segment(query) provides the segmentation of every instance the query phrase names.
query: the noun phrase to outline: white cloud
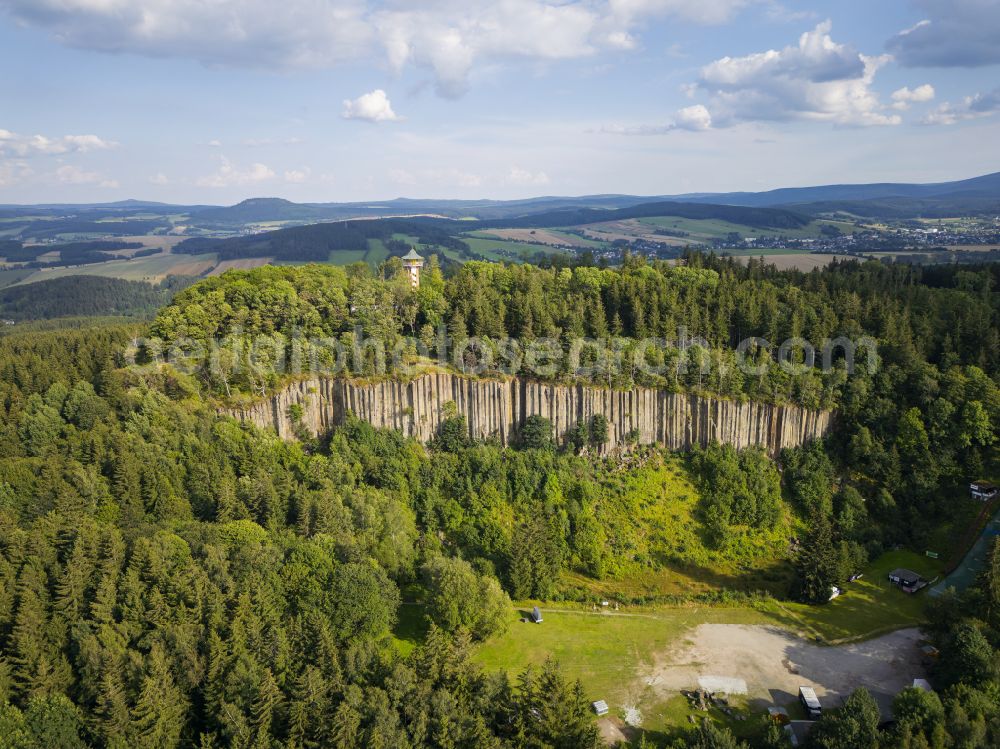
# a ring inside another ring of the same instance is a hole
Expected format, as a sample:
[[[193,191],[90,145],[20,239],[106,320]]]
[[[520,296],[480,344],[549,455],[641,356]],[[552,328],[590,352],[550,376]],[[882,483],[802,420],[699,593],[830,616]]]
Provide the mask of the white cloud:
[[[0,6],[19,22],[46,29],[62,44],[111,53],[132,53],[151,57],[195,59],[205,64],[270,69],[327,68],[348,62],[364,61],[385,64],[397,71],[412,65],[433,71],[440,94],[453,97],[465,91],[473,69],[509,60],[560,60],[582,58],[602,49],[630,49],[638,45],[635,35],[649,18],[670,17],[683,22],[714,24],[726,22],[743,8],[760,0],[449,0],[430,0],[421,3],[393,0],[231,0],[0,0]]]
[[[634,126],[612,125],[601,128],[601,132],[618,135],[643,136],[661,135],[680,130],[699,132],[710,129],[712,125],[712,115],[702,103],[679,109],[675,114],[674,120],[662,125],[638,125]]]
[[[989,116],[1000,111],[1000,86],[992,91],[985,94],[979,93],[965,98],[961,103],[953,105],[949,102],[945,102],[929,113],[921,120],[921,124],[928,125],[952,125],[962,121],[976,119]]]
[[[398,3],[373,15],[374,23],[390,67],[398,72],[409,64],[429,69],[434,73],[439,94],[451,97],[459,96],[466,90],[470,73],[477,64],[514,59],[556,60],[581,58],[591,55],[600,47],[623,48],[631,45],[626,28],[610,18],[602,18],[599,4],[562,3],[551,0],[442,0],[418,9]]]
[[[702,68],[698,83],[699,89],[711,97],[710,110],[717,125],[731,125],[739,122],[768,120],[777,121],[799,120],[816,121],[850,126],[893,125],[901,121],[898,115],[888,114],[872,87],[876,71],[890,59],[886,56],[866,56],[847,45],[835,42],[830,36],[831,24],[827,21],[801,35],[797,45],[739,57],[724,57]]]
[[[161,172],[154,175],[150,177],[148,181],[153,185],[162,186],[169,184],[170,182],[169,178]]]
[[[111,188],[115,188],[119,186],[118,182],[114,180],[104,178],[99,172],[87,171],[72,165],[64,165],[55,170],[56,179],[61,183],[76,185],[88,185],[95,184],[101,187]]]
[[[26,162],[18,160],[0,160],[0,187],[6,187],[15,185],[27,179],[33,175],[33,171]],[[0,139],[4,131],[0,130]]]
[[[908,110],[913,103],[924,103],[933,100],[935,96],[935,89],[929,84],[924,84],[913,89],[904,86],[892,93],[891,97],[893,101],[893,108],[899,110]]]
[[[196,183],[200,187],[222,188],[236,186],[246,186],[261,183],[275,178],[275,172],[265,164],[255,162],[245,169],[241,169],[233,164],[229,159],[223,157],[221,166],[215,173],[199,178]]]
[[[346,119],[357,119],[372,122],[387,122],[396,121],[400,119],[393,110],[385,91],[381,89],[377,89],[369,93],[364,94],[353,100],[344,100],[342,117]]]
[[[284,173],[284,178],[286,182],[296,184],[304,183],[308,180],[311,174],[311,169],[307,167],[299,169],[286,170]]]
[[[28,136],[22,136],[8,130],[0,129],[0,155],[12,155],[24,158],[37,155],[53,155],[111,149],[118,144],[93,135],[69,135],[58,137],[52,137],[39,134]]]
[[[710,129],[712,124],[712,119],[709,111],[703,104],[696,104],[679,110],[676,115],[675,128],[696,131],[701,131]]]
[[[1000,4],[992,0],[914,0],[916,4],[925,15],[924,19],[912,27],[901,31],[886,43],[886,47],[902,65],[913,67],[979,67],[1000,63]]]
[[[738,11],[750,4],[750,0],[610,0],[609,5],[612,12],[617,17],[628,20],[652,16],[664,16],[668,15],[693,22],[705,24],[720,24],[730,20]]]
[[[549,184],[550,180],[548,176],[544,171],[532,172],[517,166],[512,166],[505,180],[507,184],[516,185],[535,185],[537,186]]]

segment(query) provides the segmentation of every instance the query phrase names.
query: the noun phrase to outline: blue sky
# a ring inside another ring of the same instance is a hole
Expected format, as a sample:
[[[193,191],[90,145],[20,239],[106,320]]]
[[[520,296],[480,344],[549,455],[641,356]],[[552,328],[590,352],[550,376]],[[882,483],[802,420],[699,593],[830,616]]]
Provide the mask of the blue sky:
[[[0,202],[98,202],[132,197],[173,202],[229,204],[250,196],[279,196],[300,201],[350,201],[395,197],[492,198],[620,192],[650,195],[844,182],[949,180],[1000,170],[1000,2],[996,0],[898,0],[783,3],[766,0],[282,0],[0,0]]]

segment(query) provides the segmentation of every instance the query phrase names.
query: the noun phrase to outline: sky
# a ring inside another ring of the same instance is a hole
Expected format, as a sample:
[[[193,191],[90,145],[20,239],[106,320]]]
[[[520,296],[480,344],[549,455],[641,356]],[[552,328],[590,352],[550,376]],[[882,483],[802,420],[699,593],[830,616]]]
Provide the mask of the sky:
[[[653,195],[743,190],[849,182],[936,182],[1000,171],[1000,0],[431,0],[0,0],[0,203],[103,202],[131,198],[189,204],[231,204],[249,197],[274,196],[302,202],[363,201],[400,197],[477,199],[610,193]]]

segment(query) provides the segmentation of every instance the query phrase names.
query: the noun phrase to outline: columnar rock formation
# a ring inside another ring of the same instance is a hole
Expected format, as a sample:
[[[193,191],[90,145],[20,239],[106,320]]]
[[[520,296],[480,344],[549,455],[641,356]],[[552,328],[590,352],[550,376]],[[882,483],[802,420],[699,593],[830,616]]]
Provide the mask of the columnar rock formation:
[[[761,446],[771,453],[823,436],[830,427],[831,413],[789,405],[743,402],[644,388],[617,390],[580,385],[568,386],[519,379],[501,380],[475,379],[447,373],[422,375],[410,381],[358,382],[343,379],[323,378],[297,382],[271,398],[247,408],[229,412],[235,417],[275,431],[283,438],[292,438],[302,428],[313,436],[330,430],[351,414],[380,428],[395,429],[426,442],[436,434],[450,401],[466,417],[472,438],[497,437],[505,446],[528,416],[539,415],[551,421],[556,439],[562,443],[567,432],[581,420],[588,423],[595,414],[603,414],[609,422],[607,450],[634,444],[660,444],[676,451],[716,441],[740,447]]]

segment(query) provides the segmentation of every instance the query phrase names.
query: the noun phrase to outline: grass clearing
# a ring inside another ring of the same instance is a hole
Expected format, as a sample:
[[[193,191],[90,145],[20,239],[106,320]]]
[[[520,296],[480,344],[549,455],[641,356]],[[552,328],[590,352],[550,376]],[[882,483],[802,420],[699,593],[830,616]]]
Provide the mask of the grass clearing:
[[[521,623],[536,602],[521,602],[513,614],[508,632],[476,647],[476,659],[486,670],[504,670],[513,675],[550,657],[557,659],[568,677],[582,681],[588,700],[605,699],[613,706],[636,705],[643,714],[643,730],[668,733],[689,725],[688,715],[698,718],[706,714],[691,710],[684,698],[655,686],[648,678],[657,668],[672,667],[663,657],[702,624],[772,625],[800,635],[812,647],[870,639],[895,630],[920,625],[927,593],[906,594],[887,581],[888,572],[897,567],[908,567],[932,579],[940,570],[940,562],[910,551],[892,551],[869,564],[861,580],[848,584],[845,593],[830,603],[820,606],[770,600],[755,605],[723,606],[680,605],[655,607],[629,606],[614,610],[559,603],[543,604],[544,624]],[[739,733],[752,729],[753,720],[734,724],[720,713],[711,710],[710,717],[725,723]]]
[[[364,258],[374,269],[376,267],[390,256],[390,252],[381,239],[368,239],[368,250]]]
[[[611,704],[640,704],[643,700],[642,689],[637,689],[636,680],[641,669],[653,668],[655,654],[669,649],[685,632],[701,623],[766,624],[767,617],[749,608],[687,607],[648,611],[611,612],[605,613],[543,606],[544,622],[538,625],[518,621],[527,616],[532,604],[526,602],[513,616],[507,633],[478,646],[475,659],[488,670],[502,670],[515,675],[531,664],[541,664],[548,656],[557,659],[567,677],[581,680],[589,700],[606,699]]]
[[[332,250],[329,255],[328,262],[334,265],[348,265],[357,262],[364,262],[368,253],[362,250]]]
[[[923,621],[927,588],[915,594],[905,593],[887,580],[888,572],[900,567],[910,569],[930,580],[940,575],[943,562],[909,551],[902,550],[888,552],[869,564],[860,580],[847,584],[842,595],[824,606],[814,606],[793,602],[776,602],[770,605],[770,614],[779,623],[830,643],[863,639],[906,626],[914,626]]]
[[[391,636],[392,645],[404,658],[423,642],[429,630],[429,623],[424,611],[424,607],[420,604],[412,603],[404,603],[399,607],[397,622],[392,631]]]

